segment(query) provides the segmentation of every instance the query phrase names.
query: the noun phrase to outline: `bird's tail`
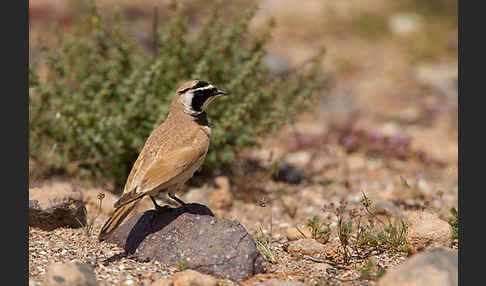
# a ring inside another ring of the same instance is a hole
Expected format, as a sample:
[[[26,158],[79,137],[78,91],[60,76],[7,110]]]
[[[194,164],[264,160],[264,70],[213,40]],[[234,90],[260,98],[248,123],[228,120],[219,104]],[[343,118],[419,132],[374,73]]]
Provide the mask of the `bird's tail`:
[[[111,216],[104,224],[101,229],[97,240],[101,241],[106,240],[110,235],[124,220],[131,212],[135,207],[137,203],[141,200],[141,197],[121,206],[115,209],[114,213]]]

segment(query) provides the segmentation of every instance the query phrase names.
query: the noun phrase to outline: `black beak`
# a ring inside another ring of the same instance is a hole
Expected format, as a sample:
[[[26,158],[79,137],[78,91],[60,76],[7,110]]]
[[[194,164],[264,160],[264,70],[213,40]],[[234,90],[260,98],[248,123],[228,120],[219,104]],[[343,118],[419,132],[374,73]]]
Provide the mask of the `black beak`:
[[[226,91],[218,89],[216,93],[216,95],[227,95],[230,94]]]

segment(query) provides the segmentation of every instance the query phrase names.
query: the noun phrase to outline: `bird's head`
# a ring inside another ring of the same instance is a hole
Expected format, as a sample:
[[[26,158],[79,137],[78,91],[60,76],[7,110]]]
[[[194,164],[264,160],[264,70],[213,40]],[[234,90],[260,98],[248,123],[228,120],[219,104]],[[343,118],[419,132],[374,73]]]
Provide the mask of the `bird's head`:
[[[228,94],[228,92],[221,90],[217,88],[213,85],[207,82],[199,80],[193,80],[184,83],[177,89],[175,101],[183,105],[185,113],[196,116],[200,114],[205,111],[210,102],[217,97]]]

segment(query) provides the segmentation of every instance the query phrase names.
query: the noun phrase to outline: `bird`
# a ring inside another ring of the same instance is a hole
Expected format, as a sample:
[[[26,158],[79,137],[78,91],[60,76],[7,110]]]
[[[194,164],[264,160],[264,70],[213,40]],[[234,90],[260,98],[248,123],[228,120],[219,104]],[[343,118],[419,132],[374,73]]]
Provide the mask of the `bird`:
[[[176,202],[181,206],[185,206],[184,202],[175,195],[191,177],[204,161],[210,145],[211,129],[206,112],[208,105],[216,98],[228,94],[228,92],[217,88],[211,83],[201,80],[192,80],[184,83],[177,89],[171,103],[169,112],[164,122],[154,129],[146,141],[127,178],[122,195],[114,204],[115,210],[101,228],[98,237],[99,241],[106,240],[131,212],[142,198],[146,196],[150,197],[157,211],[167,207],[158,205],[155,199],[158,195],[166,193],[168,197]]]

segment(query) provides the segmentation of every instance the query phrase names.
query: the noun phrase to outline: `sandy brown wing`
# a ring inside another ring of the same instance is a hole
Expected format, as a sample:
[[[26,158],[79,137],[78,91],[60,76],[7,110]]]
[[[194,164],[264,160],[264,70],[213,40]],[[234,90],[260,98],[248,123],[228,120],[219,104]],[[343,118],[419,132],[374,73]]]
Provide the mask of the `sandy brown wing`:
[[[151,134],[144,145],[141,151],[130,172],[124,187],[124,194],[134,190],[139,186],[142,178],[143,174],[152,163],[153,163],[156,152],[152,152],[157,149],[159,137],[164,136],[164,132],[163,131],[167,129],[164,128],[165,122],[155,129]],[[118,205],[118,202],[115,204]]]
[[[129,174],[123,191],[125,193],[127,193],[137,188],[137,186],[139,182],[139,178],[142,172],[153,162],[153,158],[146,156],[147,152],[146,148],[143,148],[134,164],[133,165],[132,169]]]
[[[139,172],[141,172],[145,164],[147,164],[149,160],[144,159],[144,154],[143,149],[142,151],[137,159],[134,164],[130,172],[126,182],[125,184],[124,191],[122,195],[119,200],[117,200],[114,204],[114,208],[117,208],[126,203],[121,204],[122,198],[125,202],[126,201],[128,197],[126,196],[130,193],[132,197],[135,193],[131,191],[136,190],[137,186],[137,183],[136,178],[141,175],[140,174]],[[131,201],[133,200],[128,200]]]
[[[118,207],[128,203],[156,189],[163,189],[174,184],[182,183],[182,180],[188,170],[196,164],[198,164],[200,158],[205,155],[207,148],[203,147],[199,148],[195,148],[192,146],[186,146],[175,150],[174,150],[156,158],[148,168],[139,184],[141,192],[137,193],[137,188],[123,194],[122,196],[116,204]]]

